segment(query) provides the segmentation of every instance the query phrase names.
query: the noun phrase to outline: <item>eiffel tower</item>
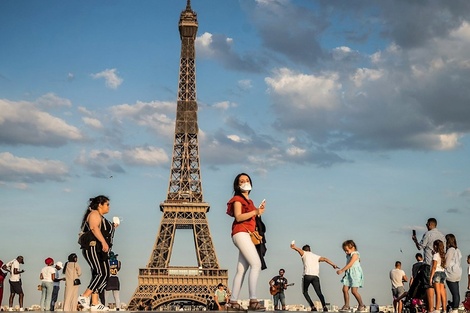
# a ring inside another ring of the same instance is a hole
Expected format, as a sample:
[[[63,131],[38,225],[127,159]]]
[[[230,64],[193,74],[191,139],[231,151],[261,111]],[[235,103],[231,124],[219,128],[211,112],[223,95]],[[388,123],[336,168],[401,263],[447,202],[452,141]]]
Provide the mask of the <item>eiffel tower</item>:
[[[227,285],[228,281],[228,270],[220,269],[213,244],[206,215],[210,208],[209,204],[203,201],[199,160],[196,88],[195,61],[195,41],[198,25],[196,12],[191,9],[190,0],[187,0],[186,9],[181,13],[179,23],[179,31],[182,44],[181,50],[174,144],[167,199],[160,204],[160,209],[163,213],[158,234],[147,267],[139,269],[138,285],[128,305],[128,310],[140,310],[144,308],[152,310],[171,310],[175,304],[184,302],[189,303],[195,308],[205,306],[213,297],[216,287],[220,283]],[[198,267],[174,266],[169,265],[176,229],[192,229],[193,232]]]

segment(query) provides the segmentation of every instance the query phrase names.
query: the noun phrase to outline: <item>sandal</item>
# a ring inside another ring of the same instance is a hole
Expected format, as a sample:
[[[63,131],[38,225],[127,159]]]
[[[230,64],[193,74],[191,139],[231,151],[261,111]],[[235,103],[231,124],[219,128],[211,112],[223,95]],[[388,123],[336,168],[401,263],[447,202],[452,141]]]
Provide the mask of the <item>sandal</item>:
[[[337,311],[342,312],[348,312],[350,311],[350,307],[345,305],[340,309]]]
[[[227,306],[227,311],[245,311],[241,305],[237,302],[230,302]]]
[[[266,308],[262,306],[259,302],[260,301],[254,300],[250,300],[250,301],[248,309],[249,310],[262,312],[260,311],[266,311]]]
[[[360,307],[359,305],[356,312],[363,312],[367,311],[367,310],[365,305],[361,305]]]

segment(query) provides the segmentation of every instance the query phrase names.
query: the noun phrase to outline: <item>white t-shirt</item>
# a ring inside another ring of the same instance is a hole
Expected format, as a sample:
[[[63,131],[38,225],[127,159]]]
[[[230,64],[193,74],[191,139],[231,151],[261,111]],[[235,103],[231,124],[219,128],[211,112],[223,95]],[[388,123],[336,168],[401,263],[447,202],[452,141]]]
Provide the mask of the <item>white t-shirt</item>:
[[[402,287],[403,285],[403,277],[406,276],[405,272],[401,269],[400,269],[395,268],[390,271],[390,275],[391,283],[393,288]]]
[[[21,277],[21,274],[14,274],[15,271],[14,270],[16,267],[17,271],[20,271],[20,264],[17,259],[15,259],[7,263],[7,267],[11,268],[10,269],[10,276],[9,280],[13,282],[17,282],[20,281]]]
[[[46,267],[42,268],[41,273],[43,278],[42,279],[43,282],[53,282],[52,277],[53,273],[55,276],[55,271],[56,271],[54,267],[50,266],[44,266]]]
[[[433,261],[437,261],[436,272],[444,272],[445,269],[441,266],[441,258],[439,254],[440,253],[434,253],[433,257]]]
[[[304,266],[304,270],[303,275],[310,275],[319,276],[319,262],[320,256],[319,256],[315,254],[310,251],[303,251],[302,259]]]

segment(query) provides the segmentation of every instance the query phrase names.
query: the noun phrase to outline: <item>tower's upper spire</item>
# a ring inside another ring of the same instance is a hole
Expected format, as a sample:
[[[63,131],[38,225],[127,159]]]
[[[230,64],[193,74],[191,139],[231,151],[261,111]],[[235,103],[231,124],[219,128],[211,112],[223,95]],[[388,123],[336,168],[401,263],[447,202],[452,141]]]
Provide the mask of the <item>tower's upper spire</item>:
[[[197,31],[198,26],[197,17],[197,13],[195,12],[191,9],[190,0],[187,0],[187,4],[185,10],[181,12],[179,23],[179,30],[181,39],[183,39],[183,37],[189,37],[193,39],[195,39]]]

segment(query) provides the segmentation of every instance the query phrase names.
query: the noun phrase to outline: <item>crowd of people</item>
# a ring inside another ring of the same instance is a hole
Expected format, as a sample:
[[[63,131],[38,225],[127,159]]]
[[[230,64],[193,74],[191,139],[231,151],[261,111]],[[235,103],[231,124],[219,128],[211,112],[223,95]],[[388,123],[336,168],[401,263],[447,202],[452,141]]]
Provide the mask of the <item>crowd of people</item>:
[[[265,235],[266,227],[260,218],[265,211],[265,200],[257,207],[249,197],[253,184],[249,174],[241,173],[235,177],[233,184],[233,197],[227,202],[227,214],[234,218],[232,225],[232,240],[239,253],[236,273],[233,280],[233,291],[227,306],[229,310],[236,311],[246,310],[239,304],[239,294],[246,274],[249,268],[248,289],[250,300],[248,310],[263,311],[267,309],[259,303],[256,292],[258,277],[262,269],[266,268],[264,257],[266,250],[264,233]],[[329,260],[311,253],[310,248],[307,244],[301,249],[295,246],[295,242],[291,242],[291,248],[297,251],[300,255],[304,264],[303,293],[313,312],[317,310],[308,294],[308,288],[311,283],[322,304],[322,310],[327,311],[326,303],[320,287],[319,274],[319,262],[326,262],[333,267],[338,275],[343,275],[342,282],[342,289],[344,304],[341,310],[345,312],[350,310],[349,297],[349,290],[358,302],[358,311],[363,312],[366,308],[358,291],[363,285],[363,273],[360,263],[360,254],[357,250],[357,246],[353,240],[347,240],[341,245],[346,255],[346,264],[342,269]],[[273,294],[275,308],[279,310],[279,301],[281,304],[281,309],[285,309],[285,298],[283,293],[287,286],[287,280],[283,278],[284,270],[281,270],[279,276],[274,277],[270,282],[271,287],[279,285],[278,292]]]
[[[84,292],[79,295],[79,289],[81,285],[80,277],[82,273],[77,254],[73,253],[68,256],[68,260],[64,265],[61,261],[56,262],[49,256],[44,261],[45,265],[38,274],[40,282],[37,288],[41,291],[40,302],[40,311],[54,311],[58,298],[61,282],[65,280],[65,287],[63,305],[63,311],[77,311],[81,309],[89,309],[93,311],[109,311],[109,307],[105,306],[105,290],[112,292],[118,311],[120,307],[119,291],[120,287],[119,280],[117,275],[121,267],[121,262],[116,259],[118,255],[111,251],[115,229],[119,224],[118,220],[110,222],[103,216],[109,212],[109,198],[101,195],[90,199],[81,223],[82,233],[80,237],[80,243],[83,257],[90,267],[91,278]],[[4,264],[0,259],[0,308],[2,304],[4,280],[9,273],[10,296],[8,304],[9,312],[13,310],[14,298],[18,295],[19,310],[24,312],[24,295],[22,284],[21,275],[25,271],[19,267],[24,263],[24,256],[19,256],[13,260]],[[65,276],[60,278],[61,274]]]
[[[37,288],[41,291],[40,306],[43,311],[54,311],[60,288],[60,282],[65,280],[64,304],[63,311],[76,311],[80,309],[95,311],[109,311],[105,299],[105,291],[112,292],[118,311],[120,307],[119,291],[120,285],[117,275],[122,263],[116,259],[118,255],[111,251],[115,230],[119,225],[119,220],[108,221],[104,216],[110,209],[109,197],[101,195],[90,199],[81,222],[81,235],[79,240],[83,257],[88,264],[92,275],[83,293],[79,294],[81,270],[76,253],[69,254],[67,263],[56,262],[50,257],[46,258],[39,276],[41,283]],[[213,299],[218,310],[245,311],[239,302],[239,296],[246,273],[250,270],[248,278],[249,310],[262,311],[267,310],[258,300],[256,292],[259,274],[266,266],[264,259],[266,251],[265,226],[261,218],[265,210],[265,199],[256,207],[250,198],[253,182],[248,174],[241,173],[235,177],[233,184],[233,197],[227,202],[227,214],[234,218],[232,225],[232,242],[239,251],[237,265],[230,298],[225,286],[218,284]],[[411,276],[409,280],[410,288],[417,281],[418,273],[423,273],[426,298],[427,312],[434,313],[446,312],[457,313],[460,303],[459,284],[462,274],[461,261],[462,255],[457,246],[457,240],[453,234],[443,235],[437,228],[437,219],[429,218],[426,224],[427,230],[419,242],[414,231],[412,237],[417,249],[424,251],[415,255],[417,262],[413,265]],[[292,242],[290,247],[300,255],[303,265],[302,292],[312,311],[329,311],[322,293],[319,276],[320,262],[324,262],[332,266],[338,275],[342,275],[341,284],[344,303],[339,312],[351,312],[349,291],[357,301],[357,312],[368,311],[358,290],[363,287],[364,277],[360,262],[361,258],[355,242],[348,239],[342,243],[342,248],[346,255],[346,265],[341,268],[327,258],[313,253],[309,245],[299,248]],[[13,307],[14,298],[17,294],[20,311],[24,310],[24,295],[22,287],[21,274],[25,271],[19,267],[24,263],[24,256],[20,256],[5,264],[0,260],[0,308],[2,302],[4,281],[8,272],[10,289],[9,308]],[[395,313],[402,313],[404,300],[409,294],[405,289],[404,283],[408,280],[400,261],[396,261],[395,266],[390,272],[393,302]],[[284,290],[289,286],[284,269],[279,269],[279,275],[272,278],[269,282],[273,297],[275,310],[286,310]],[[307,291],[311,284],[323,307],[317,309]],[[376,312],[378,306],[373,298],[370,310]],[[447,301],[446,283],[452,299]],[[470,291],[470,266],[468,287]],[[470,254],[466,260],[470,265]]]
[[[227,214],[234,218],[232,225],[232,240],[235,246],[239,251],[237,269],[233,282],[233,292],[227,305],[228,309],[232,311],[238,311],[246,309],[239,304],[239,295],[246,272],[250,269],[248,278],[249,310],[262,311],[267,309],[258,302],[256,291],[259,272],[265,268],[264,256],[266,251],[265,238],[266,227],[260,218],[265,212],[265,201],[256,207],[250,197],[253,183],[249,175],[245,173],[239,173],[235,178],[233,184],[233,197],[227,202]],[[437,219],[429,218],[426,224],[427,230],[419,242],[415,230],[412,238],[418,250],[423,250],[424,257],[419,252],[416,256],[417,263],[413,265],[410,287],[416,281],[418,272],[422,272],[424,279],[425,299],[428,313],[435,313],[446,312],[457,313],[460,303],[459,284],[462,274],[461,261],[462,255],[457,246],[457,240],[453,234],[443,235],[437,228]],[[309,245],[304,245],[301,250],[293,241],[290,247],[300,254],[304,267],[302,292],[312,311],[318,311],[308,293],[308,286],[312,285],[322,305],[321,311],[328,311],[325,299],[321,291],[319,275],[319,262],[326,262],[333,267],[338,275],[343,275],[342,281],[342,289],[344,304],[339,312],[350,312],[349,291],[357,301],[357,312],[364,312],[370,310],[379,310],[374,298],[370,308],[366,307],[358,290],[363,287],[364,278],[356,243],[352,240],[347,240],[341,245],[346,255],[346,264],[342,269],[326,258],[312,253]],[[395,313],[401,313],[403,308],[403,302],[409,294],[405,289],[404,284],[409,279],[401,268],[401,261],[395,261],[395,268],[390,271],[393,302]],[[284,276],[285,270],[281,269],[278,275],[272,278],[269,282],[272,292],[275,310],[285,310],[286,306],[284,291],[288,285],[288,281]],[[451,300],[447,301],[446,283],[451,295]],[[470,254],[466,260],[470,265]],[[468,288],[470,290],[470,268]]]

